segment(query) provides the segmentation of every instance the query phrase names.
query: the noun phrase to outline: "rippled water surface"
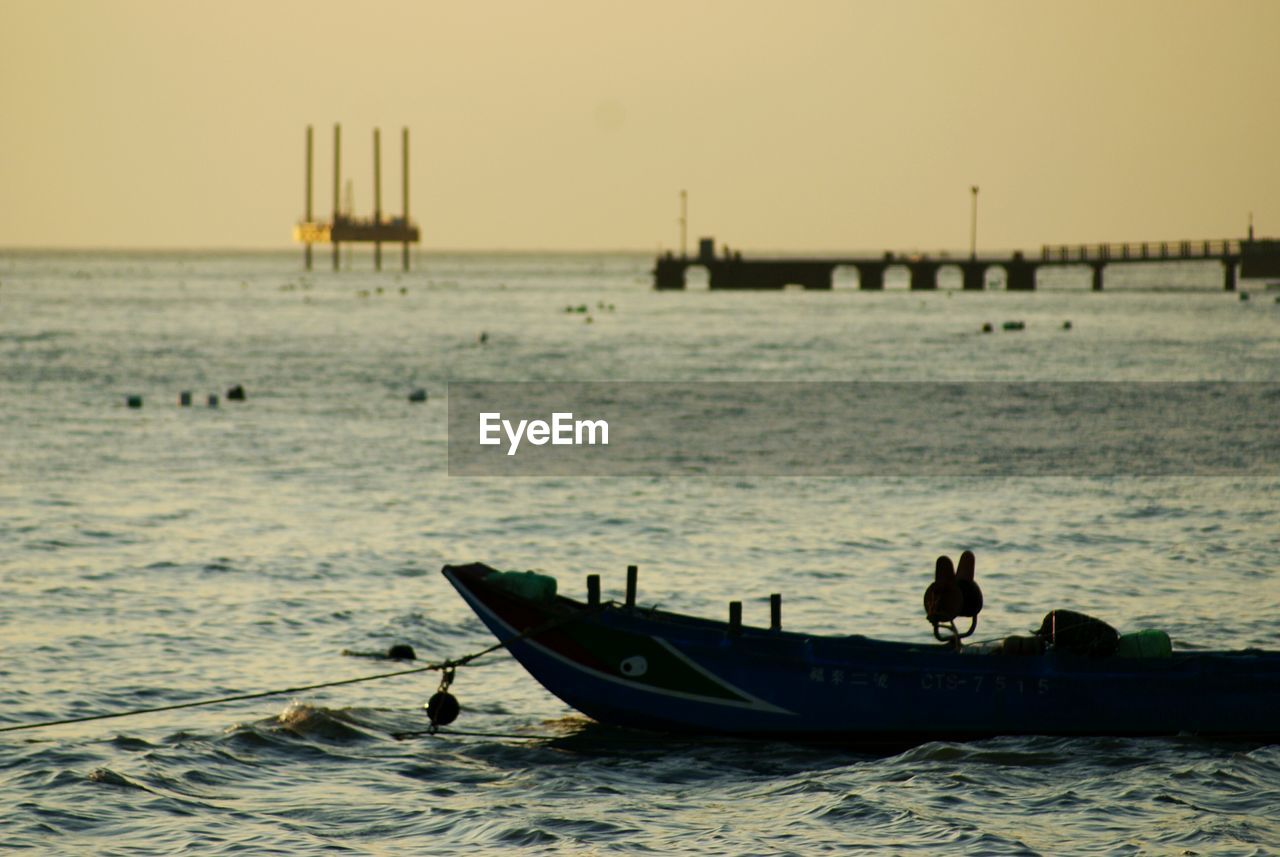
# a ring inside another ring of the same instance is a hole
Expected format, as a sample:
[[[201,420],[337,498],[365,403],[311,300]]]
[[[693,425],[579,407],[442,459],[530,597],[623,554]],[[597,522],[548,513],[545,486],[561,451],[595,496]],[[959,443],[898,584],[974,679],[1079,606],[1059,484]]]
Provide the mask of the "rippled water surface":
[[[784,592],[788,627],[924,640],[920,598],[938,552],[974,548],[986,597],[983,627],[995,636],[1036,626],[1047,609],[1071,606],[1125,629],[1164,627],[1180,648],[1280,648],[1280,584],[1276,583],[1280,485],[1274,477],[467,479],[446,475],[446,391],[449,380],[889,380],[1280,381],[1280,304],[1259,290],[1249,302],[1214,290],[1004,293],[657,294],[649,289],[646,257],[425,255],[414,273],[300,272],[296,255],[5,253],[0,264],[0,727],[302,685],[389,671],[396,665],[342,654],[410,643],[425,661],[463,655],[493,642],[438,573],[445,561],[551,572],[571,595],[596,571],[616,596],[627,564],[641,565],[641,602],[718,617],[732,598],[745,600],[748,622],[766,622],[768,592]],[[435,688],[433,672],[238,703],[0,734],[0,845],[54,853],[680,853],[739,854],[883,852],[1265,854],[1280,852],[1280,748],[1165,740],[1023,738],[922,746],[893,757],[783,744],[674,740],[609,729],[576,716],[500,652],[461,671],[453,688],[465,708],[456,728],[508,737],[392,737],[425,727],[420,705]],[[1155,268],[1140,285],[1186,287],[1197,275]],[[245,385],[246,402],[224,400],[232,384]],[[193,391],[196,407],[178,407],[181,390]]]

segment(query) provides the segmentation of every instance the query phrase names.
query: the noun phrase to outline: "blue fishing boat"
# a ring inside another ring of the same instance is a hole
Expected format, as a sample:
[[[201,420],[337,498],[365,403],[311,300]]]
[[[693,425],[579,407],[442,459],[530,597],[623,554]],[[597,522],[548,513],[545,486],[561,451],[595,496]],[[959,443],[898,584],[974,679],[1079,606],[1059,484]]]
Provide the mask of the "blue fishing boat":
[[[947,610],[938,592],[945,576],[940,558],[938,578],[925,602],[939,642],[888,642],[860,636],[824,636],[781,630],[779,597],[774,596],[772,628],[746,627],[732,604],[727,623],[636,606],[634,567],[629,573],[626,603],[600,601],[598,577],[589,578],[586,602],[558,595],[554,579],[543,575],[498,571],[484,564],[446,565],[442,572],[490,630],[537,681],[570,706],[602,724],[675,733],[839,742],[867,746],[906,746],[932,740],[968,740],[1001,735],[1104,736],[1201,736],[1269,743],[1280,740],[1280,653],[1255,650],[1176,652],[1148,638],[1117,645],[1114,633],[1101,650],[1068,644],[1061,627],[1054,644],[1054,625],[1078,614],[1049,614],[1042,636],[1010,638],[998,645],[964,645],[953,621],[966,608],[959,599]]]

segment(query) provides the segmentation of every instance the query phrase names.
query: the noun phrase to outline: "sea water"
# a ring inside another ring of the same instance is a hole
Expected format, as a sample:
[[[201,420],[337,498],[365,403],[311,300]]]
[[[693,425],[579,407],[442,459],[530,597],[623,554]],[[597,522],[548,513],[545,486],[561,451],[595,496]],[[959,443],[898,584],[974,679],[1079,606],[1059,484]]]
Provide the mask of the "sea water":
[[[420,254],[413,272],[301,270],[298,254],[3,253],[0,263],[0,727],[143,708],[389,672],[397,665],[343,654],[411,644],[424,662],[465,655],[494,641],[438,573],[442,564],[473,561],[556,576],[562,593],[585,597],[585,574],[602,574],[606,597],[619,597],[627,564],[640,565],[640,603],[721,618],[729,600],[743,600],[747,624],[767,623],[769,592],[783,592],[786,628],[924,641],[929,635],[920,600],[938,554],[973,549],[987,601],[978,637],[1029,631],[1054,607],[1086,611],[1124,630],[1165,629],[1177,648],[1280,648],[1280,480],[1272,476],[1014,476],[470,478],[447,473],[449,381],[1249,381],[1280,382],[1280,304],[1259,290],[1249,302],[1219,290],[1220,271],[1163,267],[1115,277],[1099,295],[1064,274],[1035,292],[655,293],[642,255]],[[428,673],[237,703],[0,734],[0,848],[71,854],[853,853],[858,852],[1257,854],[1280,852],[1280,747],[1187,740],[1003,738],[966,744],[930,743],[892,757],[782,743],[677,740],[606,729],[573,713],[500,651],[459,671],[452,689],[464,708],[455,729],[486,735],[395,739],[427,725],[421,707],[439,678]],[[939,723],[965,699],[939,700]],[[246,401],[225,397],[239,383]]]

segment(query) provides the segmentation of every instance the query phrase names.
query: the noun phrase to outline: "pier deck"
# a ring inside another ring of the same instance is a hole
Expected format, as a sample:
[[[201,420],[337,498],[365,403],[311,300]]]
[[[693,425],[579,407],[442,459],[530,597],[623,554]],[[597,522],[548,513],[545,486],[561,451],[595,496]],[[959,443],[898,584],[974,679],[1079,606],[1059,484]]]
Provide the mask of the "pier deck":
[[[1167,261],[1171,262],[1218,261],[1223,265],[1223,289],[1234,292],[1238,277],[1280,277],[1280,239],[1249,239],[1078,245],[1045,245],[1036,257],[1019,252],[999,255],[899,254],[889,251],[880,254],[843,257],[780,257],[744,258],[740,252],[715,253],[713,239],[702,238],[698,256],[678,256],[668,253],[657,258],[653,272],[656,290],[684,289],[688,268],[704,268],[708,273],[710,289],[767,290],[797,286],[813,290],[831,290],[835,268],[848,267],[857,271],[860,290],[883,290],[886,273],[891,268],[905,268],[912,290],[936,290],[938,272],[943,268],[959,269],[964,290],[985,290],[988,270],[1003,269],[1007,291],[1034,291],[1037,271],[1045,267],[1086,266],[1092,269],[1092,290],[1102,291],[1104,269],[1113,264]]]

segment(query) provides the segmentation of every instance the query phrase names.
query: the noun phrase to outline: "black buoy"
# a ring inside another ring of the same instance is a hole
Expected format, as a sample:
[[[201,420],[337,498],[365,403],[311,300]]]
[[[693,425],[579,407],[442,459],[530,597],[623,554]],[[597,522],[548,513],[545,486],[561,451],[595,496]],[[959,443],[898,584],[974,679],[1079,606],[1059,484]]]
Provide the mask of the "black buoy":
[[[180,392],[179,403],[181,407],[189,407],[192,403],[192,392],[184,390]]]
[[[486,331],[482,331],[479,335],[478,340],[481,345],[483,345],[487,343],[489,339],[489,335]]]
[[[126,399],[126,403],[129,408],[135,408],[133,409],[141,408],[143,404],[143,398],[139,395],[129,395]]]
[[[219,400],[217,394],[209,394],[207,398],[207,406],[210,408],[217,408],[219,404]]]
[[[405,644],[395,644],[390,647],[386,654],[386,659],[401,660],[416,660],[416,654],[412,646]]]
[[[993,325],[989,322],[987,322],[982,325],[981,332],[984,333],[989,333],[993,332]]]
[[[1071,320],[1065,320],[1062,326],[1063,330],[1071,330],[1073,326]]]
[[[227,390],[226,395],[226,399],[229,401],[246,401],[246,394],[242,385],[237,384]]]
[[[976,618],[983,605],[983,596],[980,588],[975,580],[975,557],[972,551],[966,550],[960,556],[956,573],[956,582],[962,596],[962,607],[957,616]]]
[[[923,601],[927,619],[935,625],[951,622],[958,616],[963,608],[963,595],[957,584],[955,570],[951,560],[947,555],[938,556],[935,568],[935,580],[926,590]]]
[[[417,388],[410,392],[407,400],[412,403],[419,403],[426,402],[428,398],[428,395],[426,390],[422,388]]]
[[[460,705],[454,696],[447,691],[442,690],[435,693],[429,700],[425,707],[428,718],[433,728],[440,726],[446,726],[454,722],[460,713]]]

